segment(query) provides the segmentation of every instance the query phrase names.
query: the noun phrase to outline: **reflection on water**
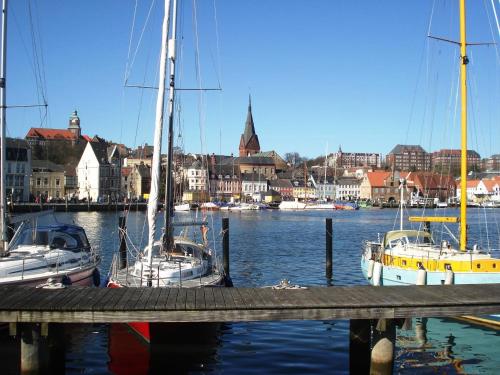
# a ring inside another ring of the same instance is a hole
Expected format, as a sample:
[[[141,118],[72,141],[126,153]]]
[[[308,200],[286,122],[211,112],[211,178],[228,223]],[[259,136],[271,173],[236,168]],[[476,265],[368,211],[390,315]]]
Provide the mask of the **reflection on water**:
[[[188,335],[177,332],[165,333],[169,340],[153,351],[123,325],[69,325],[64,332],[64,354],[62,358],[66,373],[131,373],[204,373],[208,372],[248,374],[317,373],[349,373],[349,321],[296,321],[279,322],[235,323],[220,325],[210,337],[211,342],[201,343],[199,329]],[[231,275],[235,286],[255,286],[274,285],[285,278],[295,285],[327,285],[325,274],[325,218],[333,216],[333,283],[337,285],[365,284],[359,264],[362,241],[371,239],[399,224],[395,219],[395,210],[372,209],[356,211],[318,212],[272,210],[260,212],[216,213],[208,218],[215,224],[209,238],[215,239],[214,247],[220,251],[221,216],[230,216],[230,249]],[[500,342],[497,332],[443,319],[415,319],[409,331],[399,330],[395,366],[398,373],[494,373],[500,366],[500,358],[496,349]],[[113,251],[118,248],[118,213],[81,212],[57,214],[60,221],[72,221],[84,227],[91,243],[100,248],[103,258],[100,268],[103,279],[107,275]],[[485,221],[483,211],[470,211],[469,215],[472,239],[498,244],[498,232],[493,225],[488,232],[476,230],[475,222]],[[129,235],[135,243],[145,243],[145,216],[143,212],[130,212],[127,225]],[[5,367],[17,369],[18,359],[12,339],[2,337],[0,354]],[[490,210],[488,223],[499,223],[500,210]],[[415,209],[411,215],[419,215]],[[184,213],[183,220],[190,216]]]

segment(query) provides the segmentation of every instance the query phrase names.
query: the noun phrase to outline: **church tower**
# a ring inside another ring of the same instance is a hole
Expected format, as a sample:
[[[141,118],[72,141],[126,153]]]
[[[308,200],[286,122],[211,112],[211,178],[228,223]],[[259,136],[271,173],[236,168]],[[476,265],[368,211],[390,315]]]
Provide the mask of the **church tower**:
[[[254,125],[251,107],[251,99],[249,95],[249,101],[247,117],[245,124],[244,132],[241,136],[239,148],[239,157],[247,157],[260,152],[260,146],[257,134],[256,135]]]
[[[76,109],[72,114],[69,119],[69,123],[68,130],[75,135],[77,142],[81,135],[80,120],[77,114],[77,113]]]

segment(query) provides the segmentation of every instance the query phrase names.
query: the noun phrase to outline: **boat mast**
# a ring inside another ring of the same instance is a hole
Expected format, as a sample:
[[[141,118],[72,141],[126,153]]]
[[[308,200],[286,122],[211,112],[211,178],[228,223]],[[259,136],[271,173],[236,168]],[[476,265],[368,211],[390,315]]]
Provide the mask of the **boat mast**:
[[[6,207],[6,190],[5,186],[6,178],[5,172],[6,168],[6,142],[5,138],[6,134],[6,69],[7,27],[7,0],[3,0],[2,5],[2,32],[0,64],[0,139],[1,146],[0,167],[0,212],[1,232],[0,257],[6,253],[8,244],[7,226]]]
[[[166,187],[164,231],[163,244],[167,249],[171,249],[173,245],[173,230],[172,226],[173,208],[173,184],[174,186],[172,173],[173,169],[173,144],[174,130],[173,117],[174,105],[175,83],[175,63],[176,53],[175,45],[176,41],[177,19],[177,0],[173,0],[172,28],[171,37],[169,41],[170,78],[169,88],[168,111],[168,152],[166,178]]]
[[[460,251],[466,251],[467,236],[467,214],[466,210],[467,204],[467,100],[466,71],[466,67],[469,62],[466,51],[466,25],[465,4],[465,0],[460,0],[460,46],[461,66],[460,70],[461,88],[461,180],[460,225]]]
[[[152,286],[152,253],[154,241],[154,237],[156,228],[156,218],[158,202],[160,180],[161,156],[161,144],[163,123],[164,101],[167,59],[167,43],[169,23],[170,4],[170,0],[165,0],[164,5],[164,15],[162,32],[159,78],[159,82],[156,107],[156,114],[154,140],[154,148],[151,173],[151,184],[150,195],[148,203],[148,221],[149,225],[148,250],[147,255],[150,272],[147,280],[148,286]]]

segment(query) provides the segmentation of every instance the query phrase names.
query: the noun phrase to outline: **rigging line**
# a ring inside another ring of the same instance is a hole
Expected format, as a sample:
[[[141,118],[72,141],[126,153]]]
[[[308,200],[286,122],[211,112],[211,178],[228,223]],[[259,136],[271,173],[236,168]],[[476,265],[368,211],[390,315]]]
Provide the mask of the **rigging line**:
[[[129,71],[125,73],[128,73],[125,78],[125,83],[127,82],[129,77],[136,58],[140,47],[142,42],[143,37],[151,15],[153,7],[155,3],[155,0],[152,0],[151,3],[145,22],[141,31],[137,45],[132,58],[132,61],[129,66]]]
[[[132,45],[133,36],[134,36],[135,25],[137,14],[137,10],[138,0],[135,0],[134,10],[133,12],[132,23],[129,38],[128,48],[124,76],[124,82],[127,82],[127,78],[129,70],[129,64]]]
[[[31,5],[31,1],[28,1],[28,10],[30,31],[32,43],[33,55],[35,61],[36,73],[35,78],[37,86],[37,93],[40,99],[41,96],[43,102],[46,102],[44,82],[43,74],[42,73],[43,69],[41,65],[43,65],[43,58],[38,50],[38,48],[35,28],[35,24],[33,20],[33,14]],[[42,122],[42,115],[39,111],[40,119]]]
[[[496,23],[497,29],[500,38],[500,27],[497,14],[496,12],[496,8],[494,2],[494,0],[491,0],[491,4],[493,11]],[[500,6],[500,1],[498,1],[499,3]]]
[[[220,53],[220,40],[218,23],[217,10],[216,4],[215,0],[213,0],[214,18],[214,23],[216,39],[216,46],[217,68],[217,79],[219,86],[219,88],[221,88],[222,74],[221,62]]]
[[[199,44],[198,22],[197,11],[197,1],[193,0],[193,23],[195,38],[195,56],[196,76],[199,88],[203,87],[202,86],[202,79],[200,63]],[[205,140],[204,131],[204,113],[203,108],[204,102],[203,91],[198,96],[199,127],[200,133],[200,144],[201,154],[204,155],[204,138]]]

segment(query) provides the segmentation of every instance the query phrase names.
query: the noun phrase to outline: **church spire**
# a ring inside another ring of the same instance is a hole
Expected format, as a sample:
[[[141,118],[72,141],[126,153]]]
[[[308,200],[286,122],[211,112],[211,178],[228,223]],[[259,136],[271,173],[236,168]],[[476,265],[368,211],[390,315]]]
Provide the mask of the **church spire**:
[[[251,103],[251,96],[249,95],[248,111],[245,126],[244,132],[241,137],[240,144],[240,156],[248,156],[252,154],[260,152],[260,146],[257,135],[255,131],[254,123],[253,119]]]

